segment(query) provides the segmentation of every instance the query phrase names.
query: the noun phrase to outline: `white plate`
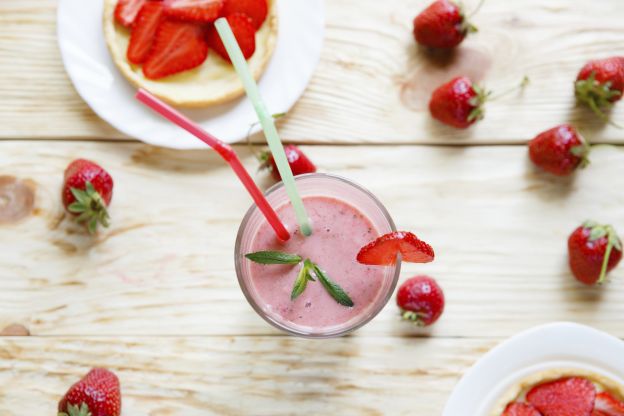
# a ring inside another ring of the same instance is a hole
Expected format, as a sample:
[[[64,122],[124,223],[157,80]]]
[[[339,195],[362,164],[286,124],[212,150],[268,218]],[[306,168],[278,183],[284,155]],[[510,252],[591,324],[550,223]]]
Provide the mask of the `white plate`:
[[[443,416],[486,416],[502,393],[508,390],[514,382],[530,374],[552,368],[576,368],[590,370],[608,377],[623,384],[624,372],[624,342],[612,336],[589,327],[573,323],[554,323],[535,328],[519,334],[504,342],[489,352],[468,371],[456,386],[443,411]]]
[[[80,95],[98,115],[123,133],[153,145],[182,149],[207,148],[204,144],[149,110],[133,99],[135,91],[116,68],[107,49],[102,28],[103,0],[60,0],[57,12],[57,28],[59,45],[66,70]],[[279,35],[275,51],[260,81],[260,90],[271,113],[287,112],[302,94],[311,77],[320,57],[324,32],[324,0],[278,0]],[[248,99],[242,98],[230,103],[205,109],[184,110],[183,112],[223,141],[232,142],[245,139],[250,126],[258,119]],[[259,131],[260,127],[256,126],[254,132]]]

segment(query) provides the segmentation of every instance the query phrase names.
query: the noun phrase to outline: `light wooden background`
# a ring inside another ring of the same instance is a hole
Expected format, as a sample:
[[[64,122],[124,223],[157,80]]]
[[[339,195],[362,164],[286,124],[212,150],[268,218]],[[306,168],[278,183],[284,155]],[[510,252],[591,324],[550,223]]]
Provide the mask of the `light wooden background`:
[[[300,143],[321,170],[346,176],[368,187],[385,203],[400,228],[412,230],[434,245],[438,258],[430,265],[406,265],[401,279],[425,272],[437,278],[447,294],[447,311],[432,330],[419,330],[400,322],[392,302],[373,322],[350,337],[327,341],[309,341],[282,336],[254,314],[237,286],[232,258],[235,234],[250,201],[226,166],[209,151],[179,152],[150,147],[125,138],[96,117],[75,92],[63,70],[55,41],[55,0],[1,0],[0,9],[0,174],[19,177],[35,189],[34,213],[16,224],[0,224],[0,332],[14,333],[13,323],[27,328],[31,337],[0,336],[0,415],[54,414],[56,403],[67,387],[92,366],[107,366],[118,373],[123,384],[124,415],[286,415],[291,414],[438,415],[461,374],[494,345],[521,330],[555,320],[580,321],[624,338],[624,271],[615,270],[610,286],[590,290],[574,282],[566,267],[566,237],[587,217],[611,223],[624,231],[624,147],[624,131],[601,124],[574,103],[571,84],[579,67],[589,58],[624,53],[624,4],[619,0],[488,1],[475,20],[482,30],[445,61],[430,58],[412,46],[410,20],[428,0],[328,0],[327,5],[327,36],[321,63],[306,93],[280,127],[285,139]],[[116,179],[112,227],[92,239],[63,216],[59,198],[63,168],[76,156],[98,160]],[[499,90],[528,74],[534,82],[523,94],[490,104],[485,121],[463,133],[433,123],[424,110],[429,92],[437,84],[462,71]],[[527,161],[524,143],[541,130],[566,121],[574,122],[597,145],[589,168],[570,179],[556,179],[534,170]],[[249,169],[255,169],[254,159],[245,147],[237,147]],[[624,122],[624,104],[619,104],[612,117]],[[271,181],[260,173],[256,177],[266,187]]]

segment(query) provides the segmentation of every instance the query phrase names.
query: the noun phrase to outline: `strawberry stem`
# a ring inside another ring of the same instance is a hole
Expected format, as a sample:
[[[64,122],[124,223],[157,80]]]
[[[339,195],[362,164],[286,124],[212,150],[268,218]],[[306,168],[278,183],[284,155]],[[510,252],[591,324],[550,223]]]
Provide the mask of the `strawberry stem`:
[[[607,238],[607,245],[602,265],[600,275],[598,282],[598,284],[602,284],[606,278],[606,274],[608,266],[609,259],[614,245],[613,243],[613,239],[609,235]]]
[[[520,84],[515,86],[495,95],[489,97],[487,101],[494,101],[499,99],[517,90],[523,90],[530,82],[530,81],[529,77],[525,75],[522,80]]]
[[[485,2],[485,0],[480,0],[475,9],[473,9],[467,17],[469,19],[476,15],[481,8]]]

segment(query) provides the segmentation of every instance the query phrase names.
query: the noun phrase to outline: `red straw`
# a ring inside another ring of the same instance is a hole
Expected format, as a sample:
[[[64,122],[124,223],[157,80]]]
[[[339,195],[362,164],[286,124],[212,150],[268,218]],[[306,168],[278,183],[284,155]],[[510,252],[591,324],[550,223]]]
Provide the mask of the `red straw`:
[[[250,194],[254,201],[266,218],[269,223],[272,227],[280,240],[287,241],[291,236],[277,215],[253,180],[245,169],[238,157],[232,148],[204,130],[198,125],[171,107],[143,89],[139,89],[135,97],[141,102],[175,124],[192,134],[199,139],[213,148],[232,168]]]

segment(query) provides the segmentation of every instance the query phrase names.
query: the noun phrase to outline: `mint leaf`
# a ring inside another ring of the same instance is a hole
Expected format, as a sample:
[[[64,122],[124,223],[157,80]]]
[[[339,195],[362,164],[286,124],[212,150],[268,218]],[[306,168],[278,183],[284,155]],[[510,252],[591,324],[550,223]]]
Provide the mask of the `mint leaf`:
[[[326,273],[317,264],[312,264],[316,275],[319,280],[329,294],[341,305],[349,307],[353,307],[354,303],[347,293],[336,283],[332,281]]]
[[[292,290],[291,295],[291,300],[293,301],[305,291],[307,284],[310,279],[309,270],[310,272],[309,266],[305,262],[299,273]]]
[[[300,256],[293,254],[276,251],[260,251],[253,253],[249,253],[245,255],[246,258],[254,262],[262,264],[289,264],[294,265],[299,263],[303,260]]]

